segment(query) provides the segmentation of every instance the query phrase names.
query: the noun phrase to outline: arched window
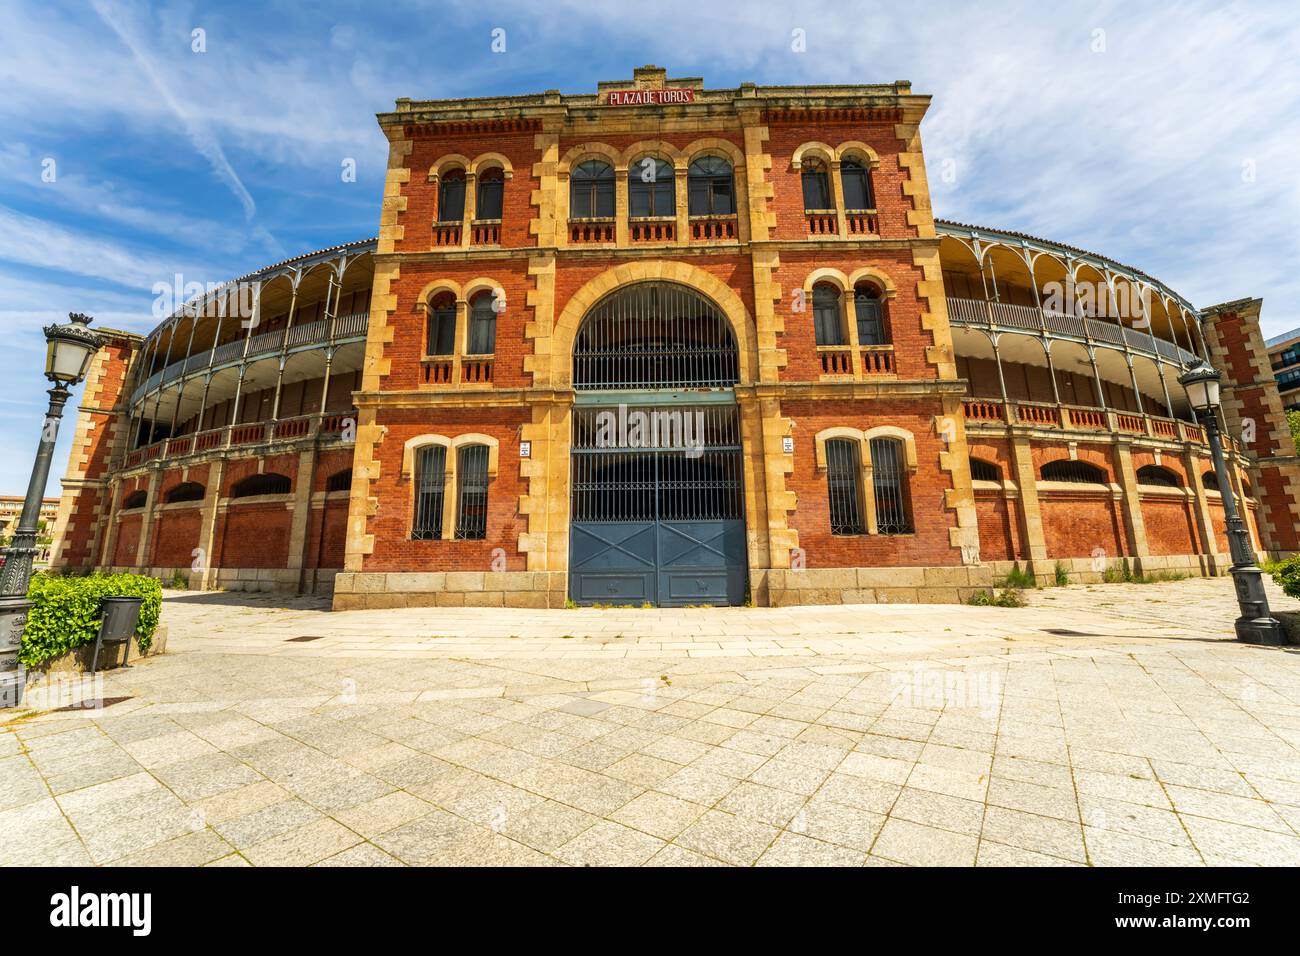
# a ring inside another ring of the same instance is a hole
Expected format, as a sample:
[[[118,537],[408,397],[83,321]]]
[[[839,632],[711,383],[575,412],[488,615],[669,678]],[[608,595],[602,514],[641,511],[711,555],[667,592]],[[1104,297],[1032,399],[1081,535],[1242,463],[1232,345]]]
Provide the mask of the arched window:
[[[808,211],[833,209],[834,205],[828,168],[823,160],[811,158],[803,161],[801,174],[804,209]]]
[[[455,353],[456,314],[456,297],[450,292],[443,292],[436,296],[429,305],[427,329],[426,354],[433,356],[449,356]]]
[[[883,302],[879,290],[869,283],[859,283],[854,289],[854,304],[859,344],[864,345],[888,345],[889,338]]]
[[[831,439],[826,442],[825,449],[831,533],[835,535],[859,535],[865,533],[859,479],[861,471],[859,460],[859,442],[845,439]]]
[[[352,481],[352,469],[348,468],[339,471],[330,476],[326,481],[326,492],[333,492],[350,490]]]
[[[439,185],[438,222],[459,222],[463,220],[464,214],[466,179],[464,170],[452,169],[441,175]]]
[[[722,215],[731,215],[735,214],[732,165],[722,157],[706,156],[691,162],[688,171],[688,196],[689,214],[693,216]]]
[[[143,490],[139,490],[129,494],[124,498],[121,506],[124,510],[144,507],[147,501],[147,493]]]
[[[664,160],[647,156],[633,163],[629,171],[629,213],[631,217],[675,217],[675,179],[673,167]]]
[[[1141,484],[1171,487],[1180,487],[1181,483],[1176,473],[1169,469],[1151,464],[1138,468],[1136,472],[1137,483]]]
[[[840,291],[828,283],[820,283],[813,288],[813,313],[816,344],[820,346],[843,346],[847,341],[840,314]]]
[[[1043,464],[1040,471],[1041,480],[1062,482],[1106,484],[1106,474],[1102,469],[1083,461],[1067,459],[1060,459]]]
[[[477,192],[475,218],[482,220],[498,220],[502,218],[504,179],[503,169],[494,167],[480,173],[477,180]]]
[[[271,495],[288,494],[291,489],[291,479],[285,475],[274,473],[265,473],[252,475],[235,483],[231,491],[230,498],[240,498],[263,495]]]
[[[576,389],[625,389],[723,387],[735,384],[739,378],[739,359],[736,339],[727,317],[716,304],[692,288],[672,282],[644,281],[619,287],[600,299],[584,317],[573,342],[573,382]]]
[[[882,535],[905,534],[913,531],[910,519],[905,462],[905,446],[901,440],[893,438],[872,438],[869,444],[873,473],[873,486],[877,532]]]
[[[416,540],[436,540],[441,538],[443,513],[446,454],[446,448],[441,445],[426,445],[416,450],[415,484],[415,510],[411,537]]]
[[[1001,468],[995,462],[973,457],[970,460],[970,472],[973,480],[998,482],[1002,480]]]
[[[612,218],[615,213],[615,181],[613,168],[607,163],[599,160],[587,160],[577,165],[571,173],[570,182],[570,218]]]
[[[195,482],[184,482],[169,490],[165,496],[165,503],[191,502],[203,500],[205,493],[204,486]]]
[[[1218,492],[1220,489],[1215,471],[1212,469],[1202,473],[1201,478],[1202,487],[1206,490]]]
[[[875,208],[869,169],[856,159],[846,159],[841,164],[840,172],[846,210],[853,211],[870,210]]]
[[[496,323],[497,313],[494,307],[495,298],[492,292],[484,291],[474,296],[471,305],[467,353],[471,355],[486,355],[493,354],[495,350]]]
[[[488,447],[484,445],[467,445],[459,449],[457,460],[457,474],[458,496],[455,538],[459,540],[483,540],[486,536],[488,485]]]

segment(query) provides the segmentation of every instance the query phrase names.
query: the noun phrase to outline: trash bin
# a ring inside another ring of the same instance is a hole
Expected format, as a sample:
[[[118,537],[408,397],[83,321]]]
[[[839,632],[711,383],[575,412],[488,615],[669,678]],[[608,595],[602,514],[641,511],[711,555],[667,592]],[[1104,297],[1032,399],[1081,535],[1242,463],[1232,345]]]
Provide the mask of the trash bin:
[[[114,644],[126,642],[127,646],[123,662],[124,667],[129,659],[130,647],[138,622],[143,599],[139,597],[123,596],[111,596],[101,599],[101,623],[92,660],[92,675],[96,672],[100,648],[104,643]]]

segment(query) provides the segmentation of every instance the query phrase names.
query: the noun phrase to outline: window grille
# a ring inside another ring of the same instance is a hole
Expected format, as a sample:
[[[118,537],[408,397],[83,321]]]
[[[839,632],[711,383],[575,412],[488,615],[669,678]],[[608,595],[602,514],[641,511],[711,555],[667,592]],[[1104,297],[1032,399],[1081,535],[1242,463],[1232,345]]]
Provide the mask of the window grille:
[[[861,509],[859,479],[860,473],[858,442],[844,439],[832,439],[825,443],[831,533],[835,535],[863,535],[866,531]]]
[[[631,217],[666,217],[675,216],[675,179],[673,167],[665,161],[651,157],[645,157],[633,163],[629,171],[629,211]]]
[[[1155,465],[1146,465],[1137,469],[1136,476],[1138,483],[1143,484],[1170,487],[1179,487],[1181,483],[1176,473],[1164,467]]]
[[[1099,468],[1082,461],[1067,459],[1060,459],[1043,464],[1040,471],[1041,480],[1077,483],[1106,483],[1105,473]]]
[[[236,483],[232,489],[231,498],[239,498],[259,495],[286,494],[291,491],[291,479],[284,475],[273,473],[264,473],[250,476]]]
[[[468,354],[475,355],[484,355],[493,354],[495,350],[496,318],[497,314],[494,308],[494,296],[488,292],[482,292],[475,297],[472,305],[469,325]]]
[[[971,476],[973,480],[998,482],[1002,480],[1001,470],[996,463],[977,458],[970,458],[970,465]]]
[[[596,160],[588,160],[577,165],[570,175],[570,218],[612,218],[615,213],[615,186],[614,171],[609,164]]]
[[[912,527],[908,515],[906,496],[906,477],[904,463],[904,446],[900,440],[884,438],[870,440],[870,451],[872,462],[877,533],[884,535],[911,533]]]
[[[858,161],[849,159],[842,162],[840,172],[846,210],[868,210],[875,209],[869,170]]]
[[[829,175],[825,163],[816,159],[804,160],[801,176],[804,207],[806,211],[832,209],[834,204],[831,192]]]
[[[502,170],[494,168],[484,171],[478,178],[477,197],[475,215],[476,219],[502,219],[504,178]]]
[[[813,291],[813,307],[816,344],[820,346],[839,346],[847,344],[840,315],[839,291],[827,284],[818,284]]]
[[[337,472],[329,477],[326,484],[326,492],[332,492],[350,490],[352,477],[352,469],[348,468]]]
[[[416,450],[415,503],[412,537],[417,540],[435,540],[441,538],[445,479],[446,447],[439,445],[426,445]]]
[[[448,356],[454,354],[455,348],[456,307],[454,297],[448,295],[438,298],[430,308],[427,335],[427,355]]]
[[[469,445],[459,449],[457,463],[458,505],[455,538],[459,540],[480,540],[486,537],[488,485],[488,447],[483,445]]]
[[[612,292],[595,305],[584,320],[575,338],[573,380],[575,389],[595,389],[697,387],[722,387],[737,383],[739,362],[736,342],[728,320],[717,306],[691,288],[673,283],[652,281],[632,284]]]
[[[854,298],[859,344],[866,345],[884,345],[888,342],[883,317],[883,304],[875,290],[868,286],[859,286],[855,291]]]
[[[166,503],[201,501],[205,495],[205,489],[203,485],[195,482],[183,482],[170,490],[165,497]]]
[[[731,215],[735,214],[732,168],[729,162],[719,157],[707,156],[694,161],[688,168],[688,198],[689,214],[693,216],[722,215]]]
[[[438,220],[442,222],[459,222],[463,220],[464,214],[465,192],[466,183],[464,170],[452,170],[443,175],[440,180],[439,187]]]

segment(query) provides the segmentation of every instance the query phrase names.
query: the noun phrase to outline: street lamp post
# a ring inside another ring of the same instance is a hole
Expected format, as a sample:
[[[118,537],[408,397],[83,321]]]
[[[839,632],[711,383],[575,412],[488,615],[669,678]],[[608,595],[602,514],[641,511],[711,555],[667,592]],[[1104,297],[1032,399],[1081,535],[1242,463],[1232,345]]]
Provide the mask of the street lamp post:
[[[0,570],[0,706],[16,706],[21,702],[25,676],[17,658],[31,602],[27,598],[34,556],[38,553],[37,538],[41,506],[48,480],[60,419],[72,388],[84,378],[94,355],[103,344],[103,338],[88,328],[91,317],[70,312],[68,324],[47,326],[44,330],[47,340],[46,378],[55,384],[48,392],[50,399],[19,523]]]
[[[1230,569],[1241,613],[1235,624],[1237,640],[1251,644],[1278,645],[1286,643],[1285,633],[1279,621],[1271,616],[1260,568],[1256,564],[1248,529],[1237,508],[1228,473],[1219,432],[1218,416],[1220,373],[1199,359],[1187,367],[1178,380],[1185,389],[1192,407],[1205,430],[1212,457],[1216,479],[1222,500],[1232,563]]]

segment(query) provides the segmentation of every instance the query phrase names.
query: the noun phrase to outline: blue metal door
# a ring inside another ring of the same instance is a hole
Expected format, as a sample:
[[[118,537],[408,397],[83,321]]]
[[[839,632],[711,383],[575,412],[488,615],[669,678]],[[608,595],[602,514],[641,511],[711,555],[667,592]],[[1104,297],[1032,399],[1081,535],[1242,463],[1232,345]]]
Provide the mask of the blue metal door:
[[[717,404],[707,407],[576,407],[574,428],[569,581],[570,598],[579,604],[736,605],[744,601],[747,573],[741,455],[735,406]]]

